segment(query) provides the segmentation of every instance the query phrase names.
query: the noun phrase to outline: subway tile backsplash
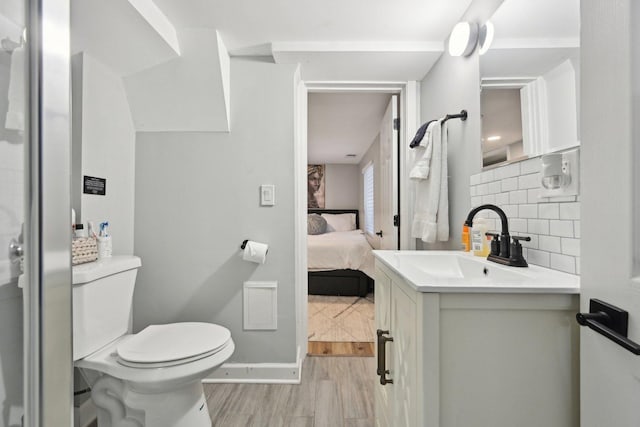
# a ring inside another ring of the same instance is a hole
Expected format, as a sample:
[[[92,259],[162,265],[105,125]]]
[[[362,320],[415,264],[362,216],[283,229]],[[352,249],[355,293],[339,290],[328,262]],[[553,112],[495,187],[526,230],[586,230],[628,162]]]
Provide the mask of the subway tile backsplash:
[[[574,274],[580,274],[580,205],[579,196],[569,196],[549,198],[540,198],[540,158],[533,158],[521,162],[515,163],[479,173],[470,177],[470,195],[472,207],[487,203],[495,204],[501,207],[507,215],[511,234],[527,235],[533,239],[529,242],[523,242],[523,253],[529,263]],[[489,210],[478,214],[489,219],[489,228],[499,232],[500,224],[497,215]]]

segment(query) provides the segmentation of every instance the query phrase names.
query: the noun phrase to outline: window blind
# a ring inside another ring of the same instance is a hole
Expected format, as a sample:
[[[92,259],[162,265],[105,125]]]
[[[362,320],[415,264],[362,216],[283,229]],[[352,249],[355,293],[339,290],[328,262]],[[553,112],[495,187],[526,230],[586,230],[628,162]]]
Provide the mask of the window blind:
[[[374,233],[374,168],[372,163],[364,168],[363,172],[364,178],[364,229],[367,234],[373,235]]]

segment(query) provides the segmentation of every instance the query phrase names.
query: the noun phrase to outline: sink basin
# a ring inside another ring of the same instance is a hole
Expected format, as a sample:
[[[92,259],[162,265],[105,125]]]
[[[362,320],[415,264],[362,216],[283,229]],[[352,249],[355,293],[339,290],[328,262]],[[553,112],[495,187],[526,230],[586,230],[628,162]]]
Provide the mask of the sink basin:
[[[543,293],[579,293],[579,277],[538,266],[530,266],[525,268],[505,266],[488,261],[484,258],[474,256],[470,253],[454,251],[374,251],[375,257],[402,277],[419,291],[428,292],[492,292]]]

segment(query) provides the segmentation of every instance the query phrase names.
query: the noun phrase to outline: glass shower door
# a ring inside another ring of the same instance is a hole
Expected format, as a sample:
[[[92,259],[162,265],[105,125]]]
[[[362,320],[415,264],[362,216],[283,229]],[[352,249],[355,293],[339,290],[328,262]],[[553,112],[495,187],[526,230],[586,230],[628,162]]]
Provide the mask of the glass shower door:
[[[24,222],[25,131],[26,97],[25,83],[26,73],[26,63],[24,39],[25,19],[25,0],[3,0],[0,4],[0,400],[1,404],[0,417],[0,427],[9,427],[20,426],[24,411],[23,398],[23,301],[22,292],[17,285],[20,268],[20,252],[23,245],[22,226]]]
[[[0,0],[0,427],[67,427],[72,425],[71,297],[69,172],[70,168],[69,77],[69,0]]]

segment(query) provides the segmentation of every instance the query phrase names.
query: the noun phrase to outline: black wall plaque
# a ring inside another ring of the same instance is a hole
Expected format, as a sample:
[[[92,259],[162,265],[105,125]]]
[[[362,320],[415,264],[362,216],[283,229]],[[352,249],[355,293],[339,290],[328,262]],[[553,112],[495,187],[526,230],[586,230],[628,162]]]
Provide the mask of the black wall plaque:
[[[85,194],[102,195],[106,195],[106,179],[102,178],[87,176],[83,176],[83,193]]]

